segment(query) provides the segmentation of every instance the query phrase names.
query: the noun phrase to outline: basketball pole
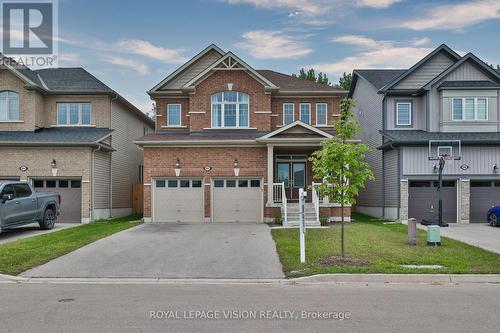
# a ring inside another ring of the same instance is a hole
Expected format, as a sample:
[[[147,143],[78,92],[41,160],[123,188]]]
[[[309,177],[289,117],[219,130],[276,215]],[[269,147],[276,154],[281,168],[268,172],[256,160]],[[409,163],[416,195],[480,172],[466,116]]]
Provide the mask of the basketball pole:
[[[446,156],[441,156],[439,161],[439,165],[438,186],[438,222],[440,227],[447,227],[448,225],[443,222],[443,212],[442,189],[442,175],[446,161]]]

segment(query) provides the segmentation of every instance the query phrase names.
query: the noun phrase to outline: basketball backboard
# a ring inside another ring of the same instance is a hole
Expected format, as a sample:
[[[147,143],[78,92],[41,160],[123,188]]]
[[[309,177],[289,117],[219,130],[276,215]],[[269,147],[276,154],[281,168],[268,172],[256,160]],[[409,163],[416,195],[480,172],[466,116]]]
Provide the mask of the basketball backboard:
[[[428,156],[429,160],[440,160],[442,157],[448,160],[461,160],[461,140],[429,140],[429,145]]]

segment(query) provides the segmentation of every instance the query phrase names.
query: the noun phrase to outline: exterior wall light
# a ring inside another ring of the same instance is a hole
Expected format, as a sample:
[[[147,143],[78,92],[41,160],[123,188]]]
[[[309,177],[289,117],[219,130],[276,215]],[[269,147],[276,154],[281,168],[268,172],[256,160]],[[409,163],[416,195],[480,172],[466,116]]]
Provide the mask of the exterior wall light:
[[[239,164],[237,159],[236,158],[233,162],[234,167],[233,172],[234,170],[234,176],[237,177],[238,177],[240,170],[240,168],[238,166]]]
[[[55,159],[54,158],[51,162],[52,174],[53,177],[56,177],[58,173],[57,163]]]
[[[181,172],[180,165],[180,161],[178,157],[176,160],[174,171],[175,171],[176,178],[177,177],[181,176],[180,175],[180,170]]]
[[[436,165],[433,165],[433,172],[436,173],[440,170],[439,169],[438,165],[434,164]]]
[[[498,173],[499,169],[496,163],[495,165],[494,163],[493,167],[493,171],[494,173]]]

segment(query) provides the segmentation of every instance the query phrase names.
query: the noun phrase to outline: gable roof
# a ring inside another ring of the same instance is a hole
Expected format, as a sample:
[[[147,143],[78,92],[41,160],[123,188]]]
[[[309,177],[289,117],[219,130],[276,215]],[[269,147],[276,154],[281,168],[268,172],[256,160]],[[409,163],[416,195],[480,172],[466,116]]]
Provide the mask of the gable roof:
[[[428,144],[429,140],[461,140],[462,144],[496,144],[500,143],[500,132],[430,132],[419,130],[381,130],[380,132],[387,140],[380,148],[388,148],[392,145],[411,144]]]
[[[472,62],[481,70],[493,79],[500,83],[500,73],[489,66],[473,54],[472,53],[468,53],[461,59],[437,76],[427,84],[423,88],[428,89],[445,77],[447,75],[452,72],[464,63],[468,61]]]
[[[271,140],[275,137],[288,131],[294,128],[299,127],[304,129],[307,131],[317,135],[324,139],[332,138],[333,134],[327,132],[312,126],[299,120],[297,120],[288,124],[257,139],[257,141],[266,141]],[[317,139],[317,136],[312,138]]]
[[[201,51],[187,62],[173,72],[147,92],[149,94],[154,93],[163,86],[176,77],[201,58],[205,55],[211,51],[214,51],[218,53],[222,56],[226,53],[215,44],[211,44]]]
[[[342,89],[324,84],[321,84],[304,79],[299,78],[271,70],[257,70],[258,73],[265,77],[270,81],[280,88],[280,92],[327,92],[342,93],[346,93],[346,91]]]
[[[500,84],[489,81],[483,80],[478,80],[474,81],[445,81],[441,84],[439,85],[439,89],[443,90],[446,89],[486,89],[490,88],[496,89],[500,88]]]
[[[441,44],[440,46],[435,49],[425,57],[418,62],[409,69],[394,80],[382,87],[379,91],[385,92],[393,87],[414,72],[426,63],[436,55],[440,52],[443,52],[456,61],[461,59],[460,55],[459,55],[445,44]]]
[[[354,89],[357,82],[357,75],[363,78],[376,88],[378,90],[389,83],[393,81],[401,75],[407,71],[407,69],[354,69],[353,72],[353,80],[349,92],[349,97],[354,93]]]
[[[221,58],[203,71],[196,76],[183,86],[186,88],[192,88],[196,83],[210,75],[210,72],[214,70],[217,66],[223,63],[228,59],[232,59],[238,63],[243,68],[249,71],[251,75],[266,86],[266,88],[273,89],[279,89],[276,85],[260,74],[254,69],[238,57],[229,51]]]

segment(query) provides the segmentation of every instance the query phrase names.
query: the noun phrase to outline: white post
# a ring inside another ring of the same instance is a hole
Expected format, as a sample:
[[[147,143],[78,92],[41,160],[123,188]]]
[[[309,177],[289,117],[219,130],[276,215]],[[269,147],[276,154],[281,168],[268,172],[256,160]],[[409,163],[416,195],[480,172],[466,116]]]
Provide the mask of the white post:
[[[304,205],[305,197],[307,196],[307,192],[302,188],[300,188],[299,191],[299,196],[300,228],[300,259],[301,263],[305,263],[305,235],[306,229],[305,224],[304,209]]]
[[[268,193],[267,202],[270,207],[273,203],[274,196],[273,191],[273,185],[274,181],[273,176],[273,158],[274,150],[272,145],[267,145],[267,175]]]

